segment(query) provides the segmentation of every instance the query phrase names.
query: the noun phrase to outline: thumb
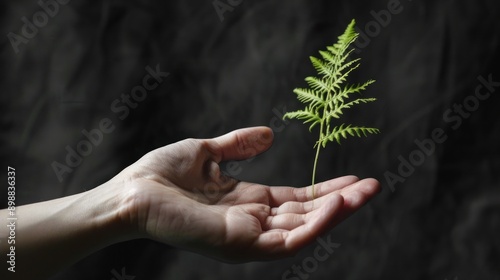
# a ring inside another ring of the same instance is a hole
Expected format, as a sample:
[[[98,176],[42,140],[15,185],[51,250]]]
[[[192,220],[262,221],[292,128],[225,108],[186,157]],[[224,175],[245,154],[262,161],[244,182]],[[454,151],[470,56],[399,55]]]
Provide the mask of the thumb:
[[[273,133],[271,129],[267,127],[252,127],[250,128],[238,129],[224,135],[208,140],[209,144],[212,148],[218,161],[237,160],[241,160],[253,157],[269,149],[273,141]]]

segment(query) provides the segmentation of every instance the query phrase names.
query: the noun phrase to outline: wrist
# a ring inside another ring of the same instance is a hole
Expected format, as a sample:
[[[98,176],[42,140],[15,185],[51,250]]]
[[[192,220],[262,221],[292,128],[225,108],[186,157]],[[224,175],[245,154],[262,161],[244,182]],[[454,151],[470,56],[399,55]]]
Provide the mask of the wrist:
[[[132,202],[128,193],[122,184],[118,184],[108,182],[82,195],[81,202],[89,209],[88,218],[91,222],[89,228],[97,234],[99,234],[99,238],[102,247],[108,246],[116,243],[138,238],[140,237],[134,224],[130,217],[130,210]]]
[[[116,186],[105,184],[92,190],[75,195],[38,203],[21,206],[17,208],[18,223],[16,227],[16,253],[19,265],[16,269],[16,274],[14,279],[45,278],[94,252],[112,244],[133,238],[133,229],[121,219],[120,211],[123,207],[122,190]],[[48,251],[51,258],[45,257]]]

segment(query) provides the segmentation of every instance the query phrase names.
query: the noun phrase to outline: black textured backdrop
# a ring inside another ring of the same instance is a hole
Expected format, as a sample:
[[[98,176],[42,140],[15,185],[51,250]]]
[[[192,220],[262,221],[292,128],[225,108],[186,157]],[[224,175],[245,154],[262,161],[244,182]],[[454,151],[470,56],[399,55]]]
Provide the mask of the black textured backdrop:
[[[88,257],[52,279],[114,279],[124,271],[135,279],[368,279],[500,279],[500,117],[499,81],[500,5],[494,0],[463,1],[391,0],[361,1],[293,0],[244,1],[238,0],[172,1],[162,0],[111,1],[59,0],[59,10],[43,22],[42,10],[35,0],[11,0],[0,3],[1,64],[1,165],[17,167],[18,203],[31,203],[81,192],[99,185],[150,150],[188,137],[213,137],[237,128],[258,125],[271,125],[275,132],[275,144],[266,154],[231,169],[234,176],[267,184],[303,186],[310,182],[314,137],[297,121],[282,123],[278,119],[282,111],[300,108],[292,92],[293,88],[305,86],[304,77],[315,72],[307,58],[334,41],[353,17],[365,35],[358,43],[358,54],[363,60],[360,70],[351,76],[353,81],[378,80],[365,94],[380,99],[376,103],[358,107],[344,118],[354,123],[381,127],[382,134],[364,139],[355,139],[326,149],[321,156],[318,177],[322,180],[346,174],[377,178],[383,183],[383,192],[354,216],[324,236],[342,245],[327,259],[312,268],[311,257],[318,243],[312,244],[293,258],[272,262],[229,265],[146,240],[140,240],[114,245]],[[73,172],[64,174],[60,182],[51,165],[55,161],[63,163],[67,146],[75,147],[84,137],[80,131],[95,129],[102,118],[110,118],[116,127]],[[128,114],[111,105],[141,83],[148,66],[171,74]],[[444,133],[445,141],[436,145],[416,168],[401,182],[389,183],[386,179],[387,171],[397,175],[401,159],[419,160],[416,141],[430,138],[436,129]],[[23,35],[23,16],[41,26],[36,33]],[[310,272],[300,275],[284,274],[288,270],[305,264]],[[491,85],[477,88],[487,80],[496,81]],[[228,8],[218,14],[215,6]],[[2,208],[6,205],[2,190]]]

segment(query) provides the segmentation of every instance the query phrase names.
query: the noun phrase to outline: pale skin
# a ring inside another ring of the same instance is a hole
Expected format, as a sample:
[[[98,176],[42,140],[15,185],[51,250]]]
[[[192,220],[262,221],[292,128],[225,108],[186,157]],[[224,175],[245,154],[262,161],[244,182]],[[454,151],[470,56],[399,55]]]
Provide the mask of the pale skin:
[[[356,176],[346,176],[315,184],[314,201],[311,187],[297,188],[284,186],[274,187],[248,182],[241,182],[222,173],[218,165],[223,161],[248,159],[267,150],[272,145],[272,131],[264,126],[237,130],[213,139],[188,139],[151,151],[104,184],[84,193],[49,201],[17,207],[16,244],[16,273],[8,272],[4,264],[0,273],[2,279],[24,279],[33,277],[43,279],[69,266],[85,256],[102,248],[118,242],[140,238],[148,238],[226,262],[262,261],[292,256],[300,249],[359,209],[381,189],[376,179],[359,180]],[[4,225],[0,230],[2,256],[10,248],[4,238],[9,234]],[[4,221],[8,214],[7,210],[0,210],[0,216]]]

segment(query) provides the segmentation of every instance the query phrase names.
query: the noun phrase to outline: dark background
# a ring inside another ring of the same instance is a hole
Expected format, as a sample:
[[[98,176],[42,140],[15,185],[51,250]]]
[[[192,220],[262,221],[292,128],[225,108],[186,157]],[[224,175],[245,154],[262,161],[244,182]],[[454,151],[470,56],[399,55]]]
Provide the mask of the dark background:
[[[0,56],[1,162],[17,168],[17,202],[22,205],[86,191],[102,183],[152,149],[189,137],[203,138],[217,136],[237,128],[258,125],[270,125],[278,112],[300,108],[292,89],[306,86],[303,78],[316,73],[307,58],[335,41],[353,17],[362,31],[371,26],[369,42],[358,42],[362,66],[350,79],[355,83],[371,78],[378,80],[364,95],[378,98],[378,102],[357,107],[343,117],[354,124],[380,127],[382,134],[364,139],[351,139],[340,146],[332,145],[322,152],[318,172],[318,181],[347,174],[380,179],[383,186],[382,193],[347,221],[324,236],[342,245],[310,275],[310,279],[500,279],[500,192],[499,188],[500,154],[500,99],[497,91],[479,103],[473,111],[453,122],[443,119],[444,113],[467,100],[472,103],[479,76],[499,82],[500,4],[493,0],[465,1],[400,1],[401,12],[393,15],[386,25],[375,24],[373,12],[387,9],[389,1],[273,1],[244,1],[219,17],[212,1],[69,1],[25,44],[20,44],[16,53],[7,35],[11,32],[21,35],[24,16],[31,20],[40,7],[36,1],[2,1],[0,23],[2,42]],[[52,279],[111,279],[123,270],[137,279],[281,279],[284,272],[312,255],[317,243],[305,248],[296,257],[278,261],[232,265],[222,263],[147,240],[138,240],[114,245],[86,258]],[[240,163],[241,171],[235,177],[267,184],[302,186],[309,184],[316,136],[297,121],[274,123],[275,145],[265,154],[249,162]],[[83,139],[81,131],[94,129],[105,116],[117,126],[79,167],[59,181],[50,165],[55,161],[63,163],[67,145],[74,147]],[[147,73],[144,67],[157,65],[171,75],[123,120],[110,110],[110,105],[123,94],[129,94]],[[406,159],[417,147],[414,141],[429,138],[435,128],[443,128],[447,137],[403,183],[396,183],[392,191],[384,175],[388,171],[398,174],[399,155]],[[2,208],[6,207],[5,192],[1,191]]]

